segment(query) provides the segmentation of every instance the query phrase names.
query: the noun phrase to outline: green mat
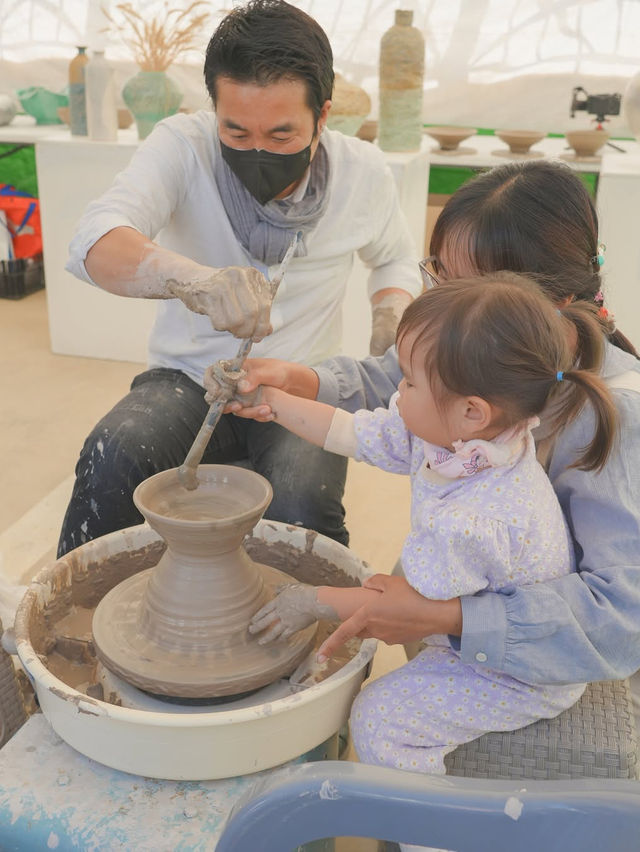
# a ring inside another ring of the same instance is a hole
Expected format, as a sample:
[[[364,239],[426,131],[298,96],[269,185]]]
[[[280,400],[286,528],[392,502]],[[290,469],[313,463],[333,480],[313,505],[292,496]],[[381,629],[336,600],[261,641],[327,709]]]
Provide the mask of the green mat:
[[[0,183],[8,183],[25,192],[37,197],[38,193],[34,146],[30,145],[0,144]],[[448,166],[432,164],[430,169],[429,186],[429,194],[451,195],[467,181],[483,170],[460,166]],[[596,196],[598,177],[597,172],[577,172],[578,176],[584,182],[592,197]],[[493,135],[494,131],[480,128],[477,132],[481,135]]]
[[[30,144],[1,143],[0,148],[0,183],[9,184],[22,191],[38,198],[38,188],[36,171],[34,146]]]
[[[470,179],[488,169],[484,168],[473,169],[469,167],[437,165],[431,164],[429,178],[429,194],[451,195],[461,186]],[[592,198],[596,196],[598,177],[598,172],[575,172],[587,188]]]

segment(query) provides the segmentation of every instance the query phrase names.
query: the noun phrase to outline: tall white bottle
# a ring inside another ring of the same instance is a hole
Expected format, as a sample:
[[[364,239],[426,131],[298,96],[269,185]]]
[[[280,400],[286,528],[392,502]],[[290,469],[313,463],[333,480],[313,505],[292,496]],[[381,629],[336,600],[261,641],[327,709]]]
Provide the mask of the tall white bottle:
[[[85,70],[85,78],[88,134],[90,139],[96,141],[116,141],[118,119],[114,70],[105,58],[104,50],[94,50]]]

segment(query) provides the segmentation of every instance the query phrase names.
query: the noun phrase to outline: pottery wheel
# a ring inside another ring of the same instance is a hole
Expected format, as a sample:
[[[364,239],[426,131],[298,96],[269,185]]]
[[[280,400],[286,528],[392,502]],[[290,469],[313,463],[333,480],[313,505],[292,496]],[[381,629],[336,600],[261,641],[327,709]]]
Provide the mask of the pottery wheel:
[[[153,568],[138,573],[119,584],[104,597],[97,608],[93,620],[93,634],[97,655],[107,668],[130,683],[148,692],[164,695],[184,697],[214,697],[238,694],[259,688],[291,673],[310,649],[316,634],[317,623],[298,632],[287,640],[273,642],[263,646],[245,629],[234,629],[212,648],[167,648],[153,642],[139,629],[145,591]],[[266,589],[265,601],[274,595],[276,587],[292,582],[291,576],[269,566],[259,565]]]

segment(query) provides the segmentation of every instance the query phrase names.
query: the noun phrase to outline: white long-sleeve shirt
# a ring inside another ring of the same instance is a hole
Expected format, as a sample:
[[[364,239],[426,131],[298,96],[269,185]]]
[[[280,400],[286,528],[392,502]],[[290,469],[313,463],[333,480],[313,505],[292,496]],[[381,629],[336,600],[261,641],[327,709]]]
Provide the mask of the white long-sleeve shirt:
[[[328,207],[313,232],[306,236],[307,256],[293,259],[279,288],[272,311],[273,333],[252,348],[252,357],[274,357],[312,365],[339,352],[342,335],[342,304],[355,252],[371,270],[368,286],[369,296],[386,287],[399,287],[417,296],[421,288],[415,250],[398,201],[394,180],[381,152],[372,144],[325,129],[321,135],[330,163]],[[277,267],[266,268],[240,245],[224,210],[214,175],[216,121],[214,113],[204,110],[191,115],[175,115],[159,123],[108,191],[88,206],[73,236],[67,269],[79,278],[93,284],[83,264],[89,249],[106,233],[119,225],[131,227],[163,246],[213,268],[253,265],[272,278]],[[208,317],[190,312],[178,299],[158,301],[158,312],[149,343],[149,366],[179,368],[200,384],[205,367],[219,359],[234,357],[239,344],[231,334],[214,331]]]

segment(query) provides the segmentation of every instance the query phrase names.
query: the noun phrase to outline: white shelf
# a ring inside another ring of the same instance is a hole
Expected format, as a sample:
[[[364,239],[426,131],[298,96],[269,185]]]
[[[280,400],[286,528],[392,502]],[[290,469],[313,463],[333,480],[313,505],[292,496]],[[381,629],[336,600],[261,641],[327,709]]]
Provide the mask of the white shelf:
[[[112,296],[77,280],[64,270],[69,242],[76,224],[88,203],[104,191],[129,160],[138,143],[135,127],[119,131],[117,143],[92,142],[83,137],[72,137],[67,126],[36,126],[32,118],[18,115],[11,124],[0,128],[0,142],[31,142],[35,144],[43,230],[46,281],[52,349],[55,353],[145,362],[146,343],[155,313],[155,303]],[[637,222],[640,211],[640,145],[634,141],[615,141],[626,153],[605,146],[601,158],[593,161],[565,160],[575,170],[598,173],[597,205],[601,219],[601,237],[607,246],[604,274],[607,298],[625,333],[640,347],[640,241],[637,234]],[[396,178],[402,206],[419,252],[424,238],[429,166],[493,167],[514,159],[494,152],[509,150],[496,136],[474,136],[464,141],[461,153],[440,154],[432,150],[438,144],[425,134],[420,153],[386,153],[386,158]],[[366,271],[356,258],[344,308],[344,352],[357,358],[367,354],[370,309],[366,295]],[[557,159],[568,153],[565,138],[546,138],[531,149]]]

